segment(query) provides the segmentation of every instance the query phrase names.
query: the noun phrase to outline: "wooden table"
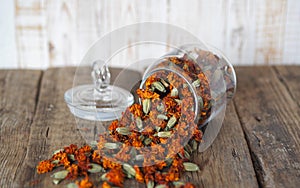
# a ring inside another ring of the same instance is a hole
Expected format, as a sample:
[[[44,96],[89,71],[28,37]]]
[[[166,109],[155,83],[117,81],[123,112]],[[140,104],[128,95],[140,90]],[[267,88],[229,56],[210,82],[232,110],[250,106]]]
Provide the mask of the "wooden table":
[[[211,147],[203,153],[196,154],[192,157],[194,162],[200,166],[201,172],[184,173],[183,179],[195,183],[197,187],[300,187],[300,67],[294,66],[277,66],[275,67],[237,67],[236,71],[238,79],[238,89],[233,101],[228,104],[225,120],[219,135]],[[72,87],[75,68],[53,68],[45,71],[35,70],[0,70],[0,138],[1,142],[0,149],[0,187],[63,187],[68,181],[63,182],[57,186],[53,185],[49,174],[38,175],[35,168],[39,161],[50,157],[53,151],[73,143],[83,146],[84,142],[76,126],[75,119],[65,104],[63,96],[66,90]],[[140,75],[134,73],[123,79],[125,84],[131,79],[138,79]],[[143,186],[135,182],[126,181],[125,187]],[[113,70],[114,75],[120,70]]]

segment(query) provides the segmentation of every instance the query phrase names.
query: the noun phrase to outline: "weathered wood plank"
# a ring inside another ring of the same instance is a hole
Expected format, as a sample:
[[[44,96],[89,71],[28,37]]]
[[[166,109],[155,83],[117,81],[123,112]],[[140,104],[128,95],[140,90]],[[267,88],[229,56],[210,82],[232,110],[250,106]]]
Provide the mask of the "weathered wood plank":
[[[284,85],[293,99],[298,105],[300,108],[300,83],[299,85],[300,77],[300,66],[276,66],[275,69],[279,76],[278,77],[279,79]]]
[[[251,151],[252,157],[259,182],[262,187],[298,187],[300,183],[300,109],[298,105],[286,88],[280,81],[276,72],[270,67],[237,67],[238,83],[239,83],[237,93],[234,99],[236,108],[245,133],[248,144]],[[300,74],[295,72],[295,76]]]
[[[50,69],[46,71],[43,77],[39,103],[37,109],[37,115],[32,126],[29,145],[29,151],[25,159],[25,163],[17,179],[16,184],[20,186],[23,185],[28,186],[37,182],[36,187],[54,187],[48,174],[42,175],[37,175],[35,167],[40,160],[48,158],[53,151],[71,143],[83,144],[84,141],[79,132],[80,130],[76,128],[75,121],[64,102],[63,97],[64,92],[72,85],[75,69]],[[233,187],[237,187],[241,186],[248,187],[257,187],[257,182],[247,146],[243,136],[242,130],[235,111],[231,103],[227,110],[227,115],[223,127],[219,136],[216,140],[212,147],[205,152],[194,156],[195,162],[201,166],[201,172],[197,173],[188,173],[184,174],[183,179],[193,182],[198,186],[220,186],[229,185]],[[134,182],[129,181],[124,185],[133,186],[143,186]],[[117,74],[113,72],[114,78]],[[128,77],[120,80],[130,79]],[[63,186],[66,182],[60,184]],[[132,79],[132,74],[129,75]]]
[[[73,78],[75,69],[49,69],[44,74],[41,85],[40,91],[40,95],[35,118],[30,131],[28,148],[28,152],[24,160],[24,164],[17,177],[16,184],[20,187],[23,185],[27,187],[34,183],[41,182],[36,185],[39,187],[46,187],[53,184],[49,180],[40,182],[46,176],[38,176],[35,168],[39,160],[50,158],[51,152],[71,143],[77,143],[82,144],[82,140],[75,127],[75,122],[73,117],[69,112],[64,102],[63,95],[66,90],[72,86]]]
[[[202,153],[198,153],[193,156],[193,161],[200,166],[201,172],[185,173],[183,179],[191,182],[195,183],[196,187],[258,187],[258,185],[248,148],[246,141],[244,137],[242,128],[235,110],[234,106],[232,102],[227,106],[225,119],[222,127],[219,134],[214,142],[211,147]]]
[[[15,180],[17,175],[22,168],[23,161],[27,151],[27,146],[29,138],[30,129],[33,119],[35,111],[39,88],[40,80],[42,73],[41,71],[23,70],[1,70],[0,73],[0,142],[0,172],[1,176],[0,181],[0,187],[4,188],[16,187]]]

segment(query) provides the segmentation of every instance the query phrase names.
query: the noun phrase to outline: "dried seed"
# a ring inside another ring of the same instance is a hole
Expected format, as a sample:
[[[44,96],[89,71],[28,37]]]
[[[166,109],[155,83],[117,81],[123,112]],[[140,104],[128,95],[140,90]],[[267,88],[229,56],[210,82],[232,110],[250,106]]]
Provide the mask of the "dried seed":
[[[165,131],[163,132],[158,132],[158,137],[165,138],[167,138],[171,136],[172,134],[172,132],[170,131]]]
[[[149,181],[147,184],[147,188],[154,188],[154,182],[153,181]]]
[[[144,141],[144,145],[149,145],[152,141],[152,139],[150,138],[146,138]]]
[[[144,159],[144,155],[140,154],[138,155],[136,155],[135,160],[139,161],[143,161]]]
[[[143,112],[146,114],[148,114],[150,110],[151,106],[151,102],[150,99],[144,99],[142,103],[143,103]]]
[[[124,163],[123,166],[123,168],[127,173],[128,174],[134,177],[135,177],[136,173],[135,169],[130,165],[126,163]]]
[[[52,174],[51,177],[57,179],[65,179],[67,176],[69,172],[68,170],[61,170],[63,171],[59,171]]]
[[[61,160],[54,160],[50,163],[54,164],[58,164],[60,161]]]
[[[57,185],[63,180],[59,179],[54,179],[52,182],[56,185]]]
[[[108,179],[106,177],[107,173],[105,173],[101,175],[100,180],[103,181],[107,181]]]
[[[158,133],[161,129],[161,127],[157,126],[155,128]]]
[[[178,96],[178,89],[177,88],[173,88],[171,91],[171,95],[170,93],[171,97],[175,97]]]
[[[93,173],[105,172],[104,168],[101,166],[97,164],[93,163],[91,163],[90,166],[92,168],[88,169],[88,172]]]
[[[191,145],[193,151],[196,151],[198,147],[197,141],[193,140],[192,140],[190,145]]]
[[[98,149],[97,148],[98,142],[94,140],[95,141],[91,141],[90,143],[90,147],[94,150]]]
[[[170,86],[169,85],[164,79],[160,79],[160,81],[166,88]]]
[[[190,145],[188,144],[186,144],[184,148],[187,152],[191,154],[193,151]]]
[[[140,135],[139,138],[142,142],[143,142],[145,138],[144,135]]]
[[[182,100],[176,99],[175,100],[179,106],[180,105],[182,104]]]
[[[59,149],[55,151],[54,151],[52,155],[54,155],[60,152],[63,152],[65,150],[63,149]]]
[[[172,164],[173,160],[172,158],[167,158],[165,162],[166,162],[167,166],[170,166]]]
[[[151,87],[149,90],[153,92],[155,89],[155,88],[152,84]]]
[[[184,162],[183,165],[185,170],[188,171],[198,171],[199,169],[198,165],[195,164],[190,162]]]
[[[152,84],[154,88],[161,92],[166,92],[166,90],[164,86],[159,82],[153,82]]]
[[[69,154],[68,156],[70,160],[75,161],[75,158],[73,154]]]
[[[177,120],[175,116],[172,116],[169,120],[166,126],[170,129],[174,126]]]
[[[172,182],[175,187],[175,188],[179,188],[184,186],[185,184],[186,183],[179,181],[175,181],[177,182]]]
[[[78,185],[75,183],[69,183],[68,185],[67,183],[67,188],[78,188]]]
[[[108,143],[110,142],[104,144],[104,146],[105,148],[113,150],[118,148],[120,146],[116,143]]]
[[[135,148],[136,147],[132,147],[132,150],[131,148],[129,155],[130,153],[131,158],[135,158],[137,154],[137,152]]]
[[[141,119],[142,118],[138,117],[136,119],[136,125],[140,131],[143,127],[143,124]]]
[[[189,71],[189,66],[186,64],[184,64],[183,69],[184,69],[188,71]]]
[[[155,188],[166,188],[168,187],[164,184],[160,184],[160,185],[155,186]]]
[[[157,117],[158,119],[167,120],[168,118],[166,115],[162,114],[158,114]]]
[[[127,135],[131,134],[129,127],[120,127],[116,128],[116,130],[119,134],[123,135]]]
[[[178,156],[182,159],[184,159],[185,158],[179,151]]]
[[[190,159],[190,155],[185,149],[184,151],[184,156],[186,159]]]
[[[200,85],[200,80],[198,79],[196,80],[191,84],[195,87],[199,87]]]
[[[159,112],[163,112],[164,110],[164,106],[161,102],[158,106],[157,104],[157,109]]]
[[[200,112],[203,108],[203,100],[201,96],[198,96],[198,103],[200,108]]]

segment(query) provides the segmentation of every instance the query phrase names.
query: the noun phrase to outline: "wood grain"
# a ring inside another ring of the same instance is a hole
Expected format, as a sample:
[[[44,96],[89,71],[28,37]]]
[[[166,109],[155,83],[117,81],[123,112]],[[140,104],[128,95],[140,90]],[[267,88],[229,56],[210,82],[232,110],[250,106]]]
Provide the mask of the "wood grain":
[[[16,184],[20,187],[24,186],[28,187],[38,182],[37,187],[47,187],[53,183],[49,179],[45,178],[45,180],[42,178],[48,176],[38,176],[36,172],[36,166],[40,160],[46,159],[50,157],[52,152],[64,146],[72,143],[77,144],[83,144],[83,140],[75,126],[75,120],[69,111],[64,101],[64,92],[72,86],[73,78],[75,70],[74,68],[68,69],[50,69],[45,72],[41,84],[40,95],[35,117],[31,129],[29,137],[28,152],[25,158],[23,166],[17,175]]]
[[[277,66],[275,67],[236,67],[238,78],[238,88],[234,101],[228,104],[224,123],[218,136],[212,146],[203,153],[194,154],[191,159],[200,166],[201,171],[196,173],[183,173],[182,179],[195,183],[197,187],[297,187],[300,183],[300,87],[298,83],[300,79],[300,66]],[[1,143],[0,148],[0,187],[64,187],[70,181],[65,181],[56,186],[52,182],[51,173],[40,175],[36,174],[36,166],[40,160],[49,158],[54,150],[72,143],[83,145],[85,135],[80,132],[80,125],[86,125],[86,122],[76,120],[70,112],[63,99],[64,92],[72,86],[76,68],[56,68],[47,70],[43,75],[41,71],[5,70],[0,70],[0,139]],[[112,69],[112,82],[116,81],[125,88],[130,89],[137,86],[141,75],[133,72],[120,75],[121,69]],[[76,73],[82,83],[88,83],[89,69]],[[125,181],[125,187],[143,187],[145,186],[134,181]],[[95,133],[92,128],[87,139],[95,139]]]
[[[280,82],[284,85],[291,96],[295,103],[297,103],[300,108],[300,86],[299,82],[300,78],[300,67],[298,66],[277,66],[276,65],[275,70],[278,75],[278,78]]]
[[[227,105],[225,120],[219,134],[211,147],[202,153],[197,153],[193,156],[192,160],[200,166],[200,172],[184,173],[182,178],[186,181],[193,182],[198,187],[258,187],[258,183],[256,177],[247,145],[246,141],[244,137],[242,128],[232,102]]]
[[[238,65],[243,64],[299,64],[300,60],[299,51],[299,32],[300,24],[299,20],[300,4],[298,0],[227,1],[213,0],[209,1],[201,0],[191,0],[187,2],[179,0],[154,0],[147,2],[135,0],[109,1],[105,0],[101,1],[91,0],[81,1],[69,0],[59,1],[51,0],[47,1],[33,0],[24,1],[14,0],[15,9],[10,11],[15,13],[14,19],[16,35],[15,34],[17,60],[10,67],[27,68],[43,68],[57,66],[78,65],[88,48],[97,38],[118,28],[131,24],[150,21],[172,24],[184,28],[199,38],[223,51],[233,63]],[[145,53],[138,50],[129,52],[121,56],[118,65],[125,66],[127,60]],[[167,40],[181,40],[170,35]]]
[[[27,145],[28,145],[30,130],[34,115],[38,98],[40,79],[42,75],[42,71],[34,71],[30,70],[26,71],[14,70],[15,71],[7,70],[0,70],[0,144],[0,172],[1,176],[0,181],[0,187],[4,188],[16,187],[15,180],[22,168],[25,156],[28,151]]]
[[[295,97],[299,91],[294,83],[299,82],[299,72],[294,72],[294,76],[279,68],[280,75],[271,67],[240,67],[236,70],[238,77],[238,87],[237,94],[234,99],[235,104],[240,120],[242,124],[251,153],[252,158],[260,185],[263,187],[298,187],[300,184],[300,134],[300,108]],[[288,80],[291,85],[287,87],[294,91],[289,92],[286,86],[279,80]],[[293,68],[288,68],[286,70],[290,70]],[[290,95],[295,92],[295,94]]]

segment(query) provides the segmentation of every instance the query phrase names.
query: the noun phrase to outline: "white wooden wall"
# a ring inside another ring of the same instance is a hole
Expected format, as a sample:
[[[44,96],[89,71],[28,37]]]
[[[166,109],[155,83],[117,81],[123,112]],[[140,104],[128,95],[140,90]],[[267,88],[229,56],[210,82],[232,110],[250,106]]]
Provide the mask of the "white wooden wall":
[[[89,46],[99,37],[117,28],[130,24],[147,21],[156,21],[174,24],[186,29],[208,43],[220,49],[232,60],[233,64],[245,65],[268,64],[300,64],[300,0],[174,0],[58,0],[15,0],[12,7],[14,15],[13,20],[13,30],[15,34],[11,36],[15,44],[10,44],[15,58],[5,59],[0,62],[0,68],[6,67],[17,68],[45,68],[55,66],[77,65]],[[0,46],[0,55],[4,50]]]

